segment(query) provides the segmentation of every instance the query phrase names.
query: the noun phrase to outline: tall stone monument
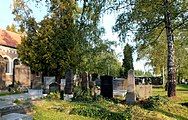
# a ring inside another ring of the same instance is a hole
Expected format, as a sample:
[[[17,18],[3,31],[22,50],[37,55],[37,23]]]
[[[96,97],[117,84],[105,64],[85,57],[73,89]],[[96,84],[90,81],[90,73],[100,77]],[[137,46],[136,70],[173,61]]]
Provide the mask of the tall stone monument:
[[[65,75],[66,83],[64,90],[65,94],[64,96],[64,100],[71,100],[71,99],[73,96],[73,84],[74,80],[73,82],[74,77],[73,70],[69,68],[69,70],[68,68]]]
[[[130,69],[128,72],[128,84],[127,88],[126,101],[127,104],[132,104],[136,102],[136,96],[135,87],[135,83],[134,70]]]
[[[87,72],[83,72],[81,75],[82,81],[81,82],[81,86],[83,91],[87,90],[89,86],[88,76]]]

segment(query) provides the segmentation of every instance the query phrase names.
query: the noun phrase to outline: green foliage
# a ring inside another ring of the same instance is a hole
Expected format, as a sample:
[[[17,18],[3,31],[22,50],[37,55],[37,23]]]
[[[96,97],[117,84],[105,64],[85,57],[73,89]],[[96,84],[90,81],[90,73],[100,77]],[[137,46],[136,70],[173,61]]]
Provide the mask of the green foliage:
[[[152,77],[153,76],[151,72],[147,71],[146,72],[139,70],[134,70],[135,76],[140,77]]]
[[[60,99],[60,94],[55,92],[50,92],[46,97],[46,99],[51,100],[56,100]]]
[[[109,117],[111,117],[115,120],[118,118],[118,120],[121,120],[125,118],[135,120],[170,120],[179,119],[186,120],[188,117],[188,108],[184,106],[183,106],[179,103],[187,102],[188,98],[187,93],[188,95],[187,87],[183,85],[184,86],[177,85],[178,90],[177,91],[177,97],[168,99],[165,95],[165,90],[162,88],[153,88],[152,94],[153,92],[154,97],[150,98],[151,101],[155,101],[155,104],[157,104],[155,109],[148,108],[150,107],[148,106],[145,110],[143,107],[143,102],[142,104],[140,103],[129,106],[125,104],[120,104],[121,101],[113,103],[115,102],[112,100],[106,100],[101,97],[102,96],[98,96],[98,100],[97,100],[93,102],[74,102],[59,100],[51,100],[51,101],[43,99],[43,100],[33,102],[35,106],[34,109],[33,113],[33,118],[37,120],[65,120],[63,119],[70,120],[91,120],[108,119],[112,119]],[[97,116],[103,114],[98,112],[100,111],[104,112],[105,115],[99,116]],[[69,114],[74,110],[75,114]],[[85,115],[90,116],[94,116],[92,117],[85,117]],[[82,115],[78,115],[80,111]],[[157,105],[159,101],[160,105]],[[166,97],[161,97],[161,96],[165,96]],[[155,96],[158,95],[159,93],[159,96]],[[119,117],[121,116],[122,118]]]
[[[75,15],[74,11],[76,11],[75,4],[73,3],[72,2],[69,6],[67,1],[61,2],[59,2],[51,1],[50,15],[45,17],[43,20],[38,23],[35,20],[35,18],[27,18],[26,25],[26,31],[27,37],[22,38],[22,43],[18,47],[18,52],[19,56],[23,63],[31,67],[32,70],[37,71],[41,71],[48,75],[62,76],[63,75],[63,71],[70,66],[72,67],[76,66],[77,62],[79,62],[79,45],[78,47],[79,42],[79,38],[80,38],[78,29],[74,22],[74,15]],[[67,10],[65,13],[65,9]]]
[[[24,28],[26,35],[22,40],[22,44],[18,48],[18,52],[19,56],[23,63],[31,67],[32,70],[37,71],[41,71],[48,75],[62,76],[62,75],[68,67],[74,68],[74,72],[80,72],[85,71],[98,73],[103,74],[108,74],[115,76],[117,76],[120,65],[115,54],[109,49],[112,42],[104,41],[99,37],[104,33],[104,29],[99,27],[100,16],[102,10],[105,5],[105,1],[86,1],[80,2],[72,0],[71,1],[61,0],[63,1],[55,0],[47,0],[46,3],[49,8],[48,14],[44,18],[42,21],[36,22],[35,18],[31,17],[32,10],[27,6],[28,2],[21,0],[14,2],[14,7],[13,11],[16,20],[20,22],[21,26]],[[37,0],[36,6],[43,1]],[[32,1],[33,5],[36,1]],[[83,4],[83,6],[79,5]]]
[[[78,101],[83,102],[92,102],[93,100],[93,96],[91,96],[89,89],[88,89],[84,91],[82,90],[80,86],[76,86],[78,87],[74,87],[74,94],[72,100],[73,101],[75,101],[80,102]]]
[[[6,30],[17,33],[20,31],[18,29],[17,31],[16,25],[12,24],[10,26],[9,24],[6,28]]]
[[[21,100],[17,99],[13,101],[15,102],[14,103],[18,104],[22,104],[23,102]]]
[[[122,65],[124,72],[124,76],[122,76],[127,78],[128,76],[128,72],[130,69],[134,69],[133,66],[133,55],[132,57],[133,52],[133,48],[127,43],[125,47],[124,46],[123,55],[124,53],[123,65]]]
[[[84,116],[89,117],[98,118],[108,120],[124,120],[131,119],[131,117],[130,112],[112,112],[103,108],[96,108],[98,107],[94,108],[85,107],[81,107],[79,108],[73,108],[70,113],[71,114],[75,114]]]
[[[121,14],[119,14],[114,27],[114,31],[119,33],[120,39],[124,41],[128,39],[130,34],[134,34],[134,41],[136,41],[138,50],[139,51],[141,50],[145,52],[143,55],[151,61],[150,65],[151,64],[157,72],[156,74],[165,66],[167,66],[167,78],[169,82],[168,89],[168,97],[175,96],[176,91],[175,88],[176,77],[175,79],[176,73],[175,66],[176,66],[175,62],[174,49],[174,38],[182,36],[178,34],[175,34],[175,30],[183,31],[188,28],[186,27],[188,23],[187,16],[187,10],[186,6],[188,5],[187,1],[165,0],[144,0],[146,1],[140,0],[130,0],[117,5],[117,9],[120,8],[128,8],[123,10],[122,10]],[[159,56],[164,54],[167,55],[166,60]],[[167,47],[167,53],[164,48]],[[165,41],[162,42],[163,36]],[[167,65],[163,65],[166,61]],[[156,59],[160,57],[162,59]],[[149,10],[149,15],[148,13]]]
[[[159,96],[154,96],[150,97],[146,100],[145,101],[141,101],[141,103],[142,107],[146,109],[153,110],[157,108],[161,105],[165,104],[169,101],[166,97],[162,97],[158,95]]]

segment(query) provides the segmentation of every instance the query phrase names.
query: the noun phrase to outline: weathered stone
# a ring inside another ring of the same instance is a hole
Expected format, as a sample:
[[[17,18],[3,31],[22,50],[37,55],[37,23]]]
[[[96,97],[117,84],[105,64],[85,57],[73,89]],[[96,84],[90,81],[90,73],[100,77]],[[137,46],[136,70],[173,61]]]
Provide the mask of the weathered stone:
[[[60,85],[58,83],[54,82],[53,84],[52,82],[49,86],[49,91],[52,92],[60,92]]]
[[[7,107],[13,106],[13,103],[10,101],[0,101],[0,109]]]
[[[15,82],[19,82],[22,86],[28,86],[26,87],[30,86],[31,82],[30,79],[31,81],[31,72],[29,67],[22,65],[16,65],[15,68]]]
[[[149,98],[152,94],[152,85],[136,85],[136,94],[139,99],[145,99]]]
[[[9,113],[11,114],[3,115],[1,119],[0,117],[0,120],[30,120],[34,119],[30,116],[25,114],[13,113]]]
[[[15,105],[11,105],[9,106],[5,106],[1,108],[0,109],[0,114],[2,115],[6,115],[12,113],[19,113],[26,114],[26,111],[24,107],[23,106]]]
[[[127,79],[123,78],[117,78],[113,80],[113,95],[114,97],[119,96],[125,97],[125,96],[127,92]]]
[[[135,81],[134,72],[132,69],[128,71],[128,84],[126,98],[126,103],[128,104],[132,104],[136,102],[135,86]]]
[[[47,77],[46,75],[44,78],[44,93],[49,93],[49,86],[50,84],[55,82],[55,76]]]

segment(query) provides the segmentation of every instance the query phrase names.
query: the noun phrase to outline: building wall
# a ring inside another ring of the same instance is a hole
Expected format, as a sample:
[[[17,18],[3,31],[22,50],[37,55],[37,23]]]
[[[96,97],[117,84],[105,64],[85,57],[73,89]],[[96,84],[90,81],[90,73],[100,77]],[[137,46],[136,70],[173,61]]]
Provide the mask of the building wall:
[[[26,87],[30,87],[31,83],[31,72],[29,67],[22,65],[16,65],[15,68],[15,80],[17,83],[21,83],[21,85]]]
[[[6,72],[6,75],[10,76],[13,75],[13,70],[14,60],[19,58],[18,57],[18,56],[16,48],[13,48],[0,45],[0,54],[3,58],[7,58],[8,60],[8,72]]]
[[[17,52],[16,48],[14,48],[6,46],[0,45],[0,54],[5,60],[5,58],[8,59],[4,61],[9,61],[7,62],[9,63],[5,62],[6,64],[5,69],[7,69],[7,71],[5,70],[3,74],[2,72],[2,79],[5,83],[6,86],[11,85],[13,81],[13,71],[15,66],[15,71],[14,75],[15,81],[17,84],[18,82],[22,84],[20,85],[27,87],[31,87],[31,80],[34,88],[36,87],[34,86],[40,86],[41,84],[41,82],[39,84],[38,81],[41,81],[41,74],[40,76],[36,76],[35,74],[31,74],[30,68],[21,64],[21,63],[17,65],[14,65],[14,61],[17,60],[19,61]]]

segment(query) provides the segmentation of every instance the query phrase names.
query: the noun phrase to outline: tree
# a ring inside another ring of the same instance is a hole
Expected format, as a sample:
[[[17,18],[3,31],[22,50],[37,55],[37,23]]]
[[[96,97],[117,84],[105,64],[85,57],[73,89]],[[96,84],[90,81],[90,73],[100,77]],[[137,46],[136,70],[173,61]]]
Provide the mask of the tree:
[[[6,28],[6,30],[13,32],[18,33],[18,31],[16,27],[16,25],[12,24],[10,26],[9,24]]]
[[[126,77],[128,77],[128,72],[130,69],[134,69],[133,66],[133,59],[132,55],[133,51],[133,48],[127,43],[124,48],[123,53],[124,54],[123,65],[122,65],[124,72],[124,77],[128,78]]]
[[[168,92],[168,96],[171,97],[176,95],[176,89],[175,91],[176,83],[176,79],[175,75],[176,75],[174,59],[174,30],[179,29],[179,30],[186,29],[188,15],[186,14],[187,10],[186,6],[187,6],[188,3],[185,1],[179,1],[173,0],[169,2],[169,0],[151,0],[153,1],[147,0],[138,0],[134,1],[130,0],[131,1],[127,1],[123,2],[126,4],[121,4],[120,7],[127,8],[123,13],[118,16],[114,30],[118,32],[122,40],[126,38],[126,36],[132,32],[135,36],[135,41],[140,44],[145,44],[145,45],[153,43],[157,41],[163,31],[166,30],[165,35],[166,33],[166,41],[168,46],[167,49],[168,49],[167,60]],[[156,30],[160,30],[159,34],[157,35],[155,34]]]
[[[32,11],[24,0],[15,0],[13,13],[15,14],[15,20],[19,21],[21,29],[26,32],[27,36],[23,37],[22,44],[18,48],[18,52],[21,59],[23,63],[31,67],[32,70],[37,71],[41,71],[48,75],[55,75],[58,82],[65,71],[76,72],[83,62],[85,54],[88,55],[90,54],[90,48],[95,49],[102,43],[100,38],[98,37],[103,33],[104,29],[98,27],[100,16],[101,6],[101,2],[93,1],[88,1],[84,0],[83,5],[83,9],[78,7],[77,1],[73,0],[47,0],[47,4],[49,8],[49,12],[43,20],[37,23],[35,19],[31,14],[31,10]],[[72,79],[68,79],[66,82],[67,87],[65,93],[71,94],[72,89]],[[67,78],[73,78],[70,76],[67,75],[72,75],[72,73],[66,73]],[[36,1],[39,3],[42,1],[38,0]]]
[[[141,70],[134,70],[135,72],[135,76],[138,77],[152,77],[153,76],[151,72],[147,71],[145,72]]]

